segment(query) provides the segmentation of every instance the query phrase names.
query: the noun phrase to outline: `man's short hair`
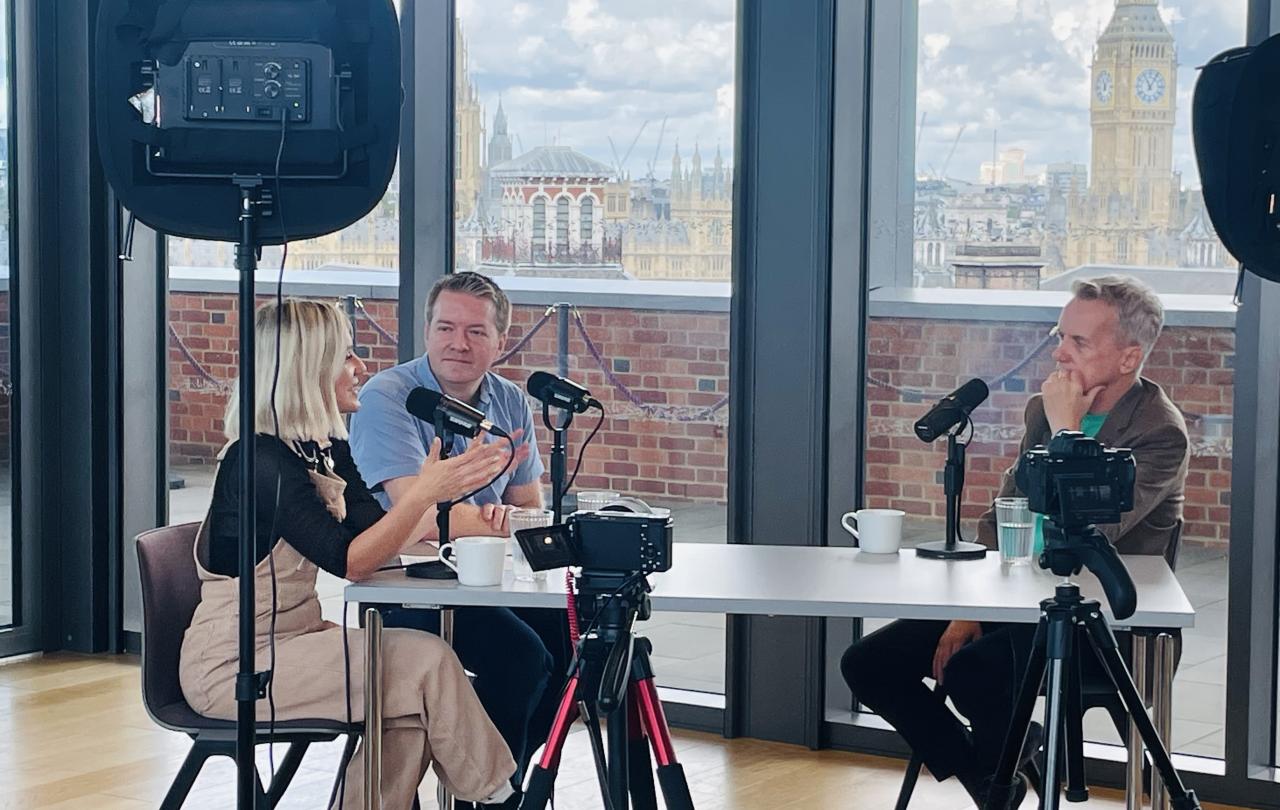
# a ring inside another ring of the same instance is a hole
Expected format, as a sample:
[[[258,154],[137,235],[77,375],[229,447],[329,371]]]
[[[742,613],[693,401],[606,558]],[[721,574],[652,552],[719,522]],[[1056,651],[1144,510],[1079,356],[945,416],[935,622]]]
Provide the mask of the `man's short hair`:
[[[434,310],[434,306],[441,292],[456,292],[491,301],[495,311],[495,324],[499,334],[506,334],[509,328],[512,308],[510,301],[504,292],[491,278],[479,273],[467,271],[446,274],[437,280],[429,292],[424,313],[426,323],[430,324]]]
[[[1150,286],[1132,277],[1117,275],[1110,275],[1087,280],[1076,280],[1072,286],[1073,297],[1083,300],[1101,300],[1116,310],[1121,337],[1142,348],[1144,361],[1150,353],[1162,329],[1164,314],[1163,306],[1158,296]]]

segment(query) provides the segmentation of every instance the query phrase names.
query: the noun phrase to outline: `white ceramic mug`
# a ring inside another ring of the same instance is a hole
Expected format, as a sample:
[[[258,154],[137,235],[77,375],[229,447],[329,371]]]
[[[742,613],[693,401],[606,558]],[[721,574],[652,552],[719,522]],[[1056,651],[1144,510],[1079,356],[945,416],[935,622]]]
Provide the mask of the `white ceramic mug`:
[[[864,509],[859,511],[845,513],[841,519],[841,526],[855,538],[861,551],[869,553],[896,553],[901,546],[902,526],[905,515],[904,511],[893,509]]]
[[[455,539],[440,548],[439,559],[457,573],[459,584],[478,587],[500,585],[502,580],[506,548],[506,538],[482,536],[466,536]]]

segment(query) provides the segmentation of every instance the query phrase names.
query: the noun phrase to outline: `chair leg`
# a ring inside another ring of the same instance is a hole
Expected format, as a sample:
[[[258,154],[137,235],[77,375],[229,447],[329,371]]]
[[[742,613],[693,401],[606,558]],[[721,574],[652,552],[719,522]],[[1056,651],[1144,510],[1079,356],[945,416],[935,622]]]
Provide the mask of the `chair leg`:
[[[914,753],[907,766],[897,801],[895,805],[895,810],[907,810],[913,792],[923,766],[923,761]]]
[[[186,799],[201,769],[209,757],[223,753],[221,746],[213,745],[206,742],[194,741],[160,806],[160,810],[179,810]]]
[[[359,732],[348,733],[342,755],[340,759],[334,783],[327,807],[333,807],[337,800],[339,788],[342,784],[345,772],[354,755],[355,750],[361,736]]]
[[[311,743],[305,741],[301,741],[290,744],[277,772],[273,775],[270,785],[266,792],[266,809],[274,808],[278,803],[294,777]]]

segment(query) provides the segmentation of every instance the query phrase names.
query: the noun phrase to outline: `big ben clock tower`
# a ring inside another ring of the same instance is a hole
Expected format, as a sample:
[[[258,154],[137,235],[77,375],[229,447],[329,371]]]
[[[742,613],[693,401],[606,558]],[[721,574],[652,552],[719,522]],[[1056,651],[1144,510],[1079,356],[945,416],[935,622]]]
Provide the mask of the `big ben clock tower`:
[[[1153,252],[1152,237],[1156,231],[1166,232],[1177,225],[1179,178],[1173,171],[1173,132],[1175,127],[1177,64],[1175,41],[1160,15],[1157,0],[1117,0],[1113,16],[1097,42],[1092,63],[1090,116],[1092,133],[1091,168],[1088,197],[1075,219],[1081,226],[1070,252],[1077,261],[1128,264],[1162,264],[1162,257]]]

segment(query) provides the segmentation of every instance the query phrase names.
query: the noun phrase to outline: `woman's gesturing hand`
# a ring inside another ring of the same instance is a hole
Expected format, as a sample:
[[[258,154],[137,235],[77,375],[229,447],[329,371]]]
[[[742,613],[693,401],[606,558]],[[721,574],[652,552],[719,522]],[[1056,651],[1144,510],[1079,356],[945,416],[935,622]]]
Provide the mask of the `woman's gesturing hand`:
[[[439,458],[440,441],[438,437],[433,440],[414,483],[416,491],[429,502],[439,502],[459,498],[483,486],[502,472],[511,454],[505,441],[500,442],[472,441],[464,453],[443,460]]]

